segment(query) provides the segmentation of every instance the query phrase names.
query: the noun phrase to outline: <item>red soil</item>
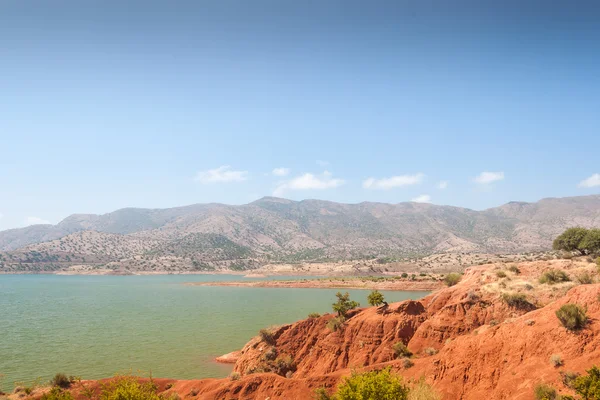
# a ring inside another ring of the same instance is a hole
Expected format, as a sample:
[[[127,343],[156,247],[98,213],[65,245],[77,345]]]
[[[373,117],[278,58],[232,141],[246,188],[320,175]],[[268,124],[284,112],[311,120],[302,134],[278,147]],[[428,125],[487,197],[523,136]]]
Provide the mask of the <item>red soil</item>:
[[[391,366],[393,370],[410,379],[417,379],[422,376],[447,399],[533,399],[533,388],[540,383],[552,384],[563,394],[572,394],[562,381],[560,373],[566,371],[583,372],[595,364],[600,364],[600,284],[558,288],[541,287],[531,291],[530,297],[538,296],[538,309],[533,311],[520,310],[509,307],[501,301],[499,292],[490,289],[488,284],[500,281],[492,265],[470,268],[457,286],[440,290],[419,301],[406,301],[389,305],[391,312],[380,316],[374,307],[354,310],[342,329],[332,333],[326,326],[331,314],[281,327],[274,331],[274,345],[269,345],[256,336],[243,348],[234,370],[241,375],[240,380],[210,379],[191,381],[156,380],[165,394],[176,393],[182,398],[213,399],[310,399],[315,388],[324,386],[333,389],[343,376],[348,376],[353,368],[360,371]],[[576,303],[585,307],[590,321],[583,330],[576,332],[567,331],[555,317],[555,311],[564,303]],[[266,368],[265,353],[274,346],[279,357],[290,356],[296,363],[296,371],[288,378],[272,373],[247,373]],[[520,264],[522,274],[509,276],[511,282],[536,277],[549,266],[548,261]],[[395,359],[392,346],[399,341],[403,341],[414,354],[412,367],[405,368],[402,360]],[[581,266],[560,261],[552,264],[568,271]],[[555,367],[549,359],[558,353],[564,361],[564,366]],[[166,390],[166,383],[174,385]]]

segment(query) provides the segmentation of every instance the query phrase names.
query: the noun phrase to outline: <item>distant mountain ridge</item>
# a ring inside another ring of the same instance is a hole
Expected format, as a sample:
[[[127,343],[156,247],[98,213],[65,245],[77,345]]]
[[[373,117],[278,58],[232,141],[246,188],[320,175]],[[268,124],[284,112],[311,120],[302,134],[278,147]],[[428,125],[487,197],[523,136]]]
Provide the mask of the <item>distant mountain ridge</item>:
[[[104,215],[74,214],[55,225],[38,225],[0,232],[0,250],[24,252],[31,251],[74,256],[70,259],[91,255],[97,260],[128,265],[135,260],[152,264],[172,260],[176,263],[209,268],[234,266],[244,268],[271,261],[289,261],[347,259],[447,252],[516,252],[548,249],[554,237],[569,226],[600,227],[600,195],[544,199],[534,203],[511,202],[499,207],[478,211],[463,208],[411,202],[394,204],[374,203],[345,204],[318,200],[295,201],[272,197],[266,197],[248,204],[237,206],[212,203],[164,209],[125,208]]]

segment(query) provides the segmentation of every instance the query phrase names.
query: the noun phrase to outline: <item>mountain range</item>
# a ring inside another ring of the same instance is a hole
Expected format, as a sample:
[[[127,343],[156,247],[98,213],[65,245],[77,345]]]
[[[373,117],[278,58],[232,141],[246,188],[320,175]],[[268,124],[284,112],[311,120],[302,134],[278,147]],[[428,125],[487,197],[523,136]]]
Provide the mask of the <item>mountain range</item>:
[[[53,270],[76,264],[89,264],[128,269],[150,270],[190,269],[201,270],[224,269],[249,269],[271,262],[290,262],[361,259],[381,257],[402,257],[448,252],[462,252],[511,253],[549,249],[554,237],[570,226],[600,227],[600,195],[544,199],[534,203],[512,202],[495,208],[479,211],[463,208],[411,202],[392,204],[365,202],[357,204],[346,204],[317,200],[294,201],[275,197],[266,197],[246,205],[201,204],[165,209],[124,208],[107,214],[74,214],[55,225],[37,225],[0,232],[0,270]]]

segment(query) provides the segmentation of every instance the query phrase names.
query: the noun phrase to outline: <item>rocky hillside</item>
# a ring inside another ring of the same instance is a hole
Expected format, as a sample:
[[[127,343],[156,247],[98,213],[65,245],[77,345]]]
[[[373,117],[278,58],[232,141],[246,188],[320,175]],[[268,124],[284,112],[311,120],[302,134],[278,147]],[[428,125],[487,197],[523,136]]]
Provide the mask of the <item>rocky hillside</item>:
[[[574,395],[570,380],[600,362],[600,283],[583,284],[585,275],[597,283],[600,278],[595,264],[582,259],[489,264],[468,269],[459,283],[452,287],[441,289],[418,301],[407,301],[391,304],[387,313],[378,313],[375,307],[357,309],[350,312],[345,323],[334,331],[327,324],[336,316],[329,314],[270,329],[270,335],[260,335],[250,340],[236,356],[233,378],[194,380],[156,379],[159,392],[166,397],[176,394],[181,398],[222,399],[272,399],[301,400],[313,398],[315,389],[324,388],[331,393],[342,379],[353,371],[361,372],[389,367],[409,382],[423,378],[446,400],[472,400],[487,399],[533,400],[535,387],[541,384],[550,385],[563,395]],[[577,304],[586,310],[588,321],[580,331],[564,328],[555,312],[565,304]],[[540,276],[550,270],[564,271],[570,280],[553,284],[539,282]],[[101,383],[90,381],[75,386],[72,390],[77,400],[87,398],[82,388],[99,388]],[[394,348],[397,343],[404,343],[412,355],[398,355]]]
[[[168,209],[124,209],[103,215],[72,215],[56,225],[40,225],[0,232],[0,250],[48,253],[50,258],[60,254],[70,254],[71,258],[91,255],[112,263],[113,267],[149,270],[160,268],[165,260],[176,269],[250,268],[270,262],[326,261],[350,259],[391,258],[438,253],[510,253],[548,249],[554,237],[569,226],[600,227],[600,195],[557,199],[545,199],[535,203],[510,203],[500,207],[482,211],[454,207],[415,203],[384,204],[377,203],[344,204],[315,200],[295,201],[269,197],[241,206],[214,204],[195,205]],[[49,269],[57,268],[55,264],[48,264]]]

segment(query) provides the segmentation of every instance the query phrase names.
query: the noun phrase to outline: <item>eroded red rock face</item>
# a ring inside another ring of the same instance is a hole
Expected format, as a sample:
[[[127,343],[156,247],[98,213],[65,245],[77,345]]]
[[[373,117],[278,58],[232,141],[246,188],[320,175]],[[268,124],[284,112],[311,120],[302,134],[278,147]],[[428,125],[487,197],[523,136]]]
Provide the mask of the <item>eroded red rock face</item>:
[[[447,400],[462,399],[534,399],[533,388],[540,383],[552,384],[563,394],[571,393],[562,381],[561,371],[583,372],[600,361],[600,284],[586,285],[538,286],[534,281],[550,265],[538,262],[519,265],[521,273],[502,278],[497,276],[497,266],[483,266],[468,270],[458,285],[435,292],[420,301],[407,301],[390,305],[389,312],[381,316],[374,307],[352,311],[343,329],[333,332],[325,326],[332,314],[280,327],[273,332],[273,344],[267,344],[257,336],[242,349],[234,368],[241,379],[209,379],[193,381],[169,381],[173,386],[168,389],[161,380],[161,388],[165,394],[176,393],[182,398],[213,399],[311,399],[316,387],[334,388],[343,376],[349,375],[352,369],[361,370],[377,369],[388,366],[411,380],[424,376]],[[571,332],[564,328],[555,316],[556,310],[565,303],[575,303],[586,307],[590,321],[583,331]],[[500,299],[503,292],[519,291],[521,287],[538,310],[518,309],[508,306]],[[268,361],[280,357],[295,361],[295,372],[287,377],[271,373],[260,373]],[[406,369],[403,362],[395,357],[392,346],[401,340],[414,354],[412,367]],[[551,267],[562,268],[574,275],[580,266],[556,261]],[[552,355],[560,355],[565,365],[556,367],[550,360]]]

